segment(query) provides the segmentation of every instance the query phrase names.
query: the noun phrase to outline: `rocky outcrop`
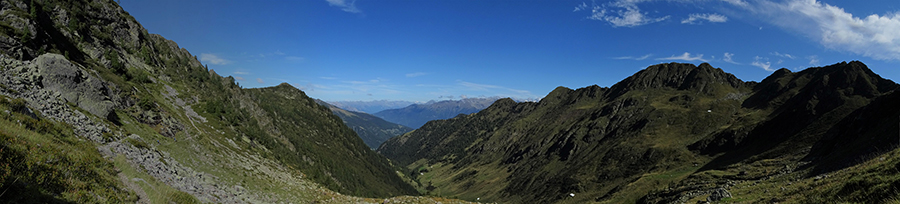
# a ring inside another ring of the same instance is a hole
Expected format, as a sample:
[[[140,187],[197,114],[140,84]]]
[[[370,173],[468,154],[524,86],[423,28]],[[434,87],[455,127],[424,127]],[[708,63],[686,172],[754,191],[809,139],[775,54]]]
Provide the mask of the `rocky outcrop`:
[[[48,53],[35,58],[32,66],[39,74],[41,84],[47,90],[59,93],[66,102],[72,103],[81,108],[101,118],[109,118],[115,106],[111,99],[110,92],[103,81],[91,75],[86,71],[80,68],[76,65],[66,60],[64,56],[57,54]]]
[[[87,138],[96,142],[105,142],[102,133],[111,131],[107,127],[101,123],[94,122],[86,115],[69,107],[66,102],[67,99],[63,96],[63,92],[42,88],[42,77],[41,73],[37,67],[42,67],[47,68],[47,66],[38,66],[36,61],[21,61],[13,59],[6,55],[0,55],[0,84],[4,88],[0,89],[0,94],[15,98],[22,98],[34,109],[44,117],[63,122],[73,125],[75,134]],[[99,108],[101,114],[106,113],[108,114],[111,109],[103,108]],[[72,65],[67,60],[59,63]],[[83,87],[85,79],[80,79]],[[96,81],[102,84],[98,79],[90,79]],[[62,87],[63,90],[72,87]],[[96,107],[102,107],[105,105],[95,106]],[[76,93],[75,98],[79,97]]]
[[[78,105],[78,107],[105,119],[106,115],[113,114],[114,104],[109,98],[105,82],[88,74],[58,54],[45,54],[32,61],[20,61],[0,54],[0,88],[0,94],[15,98],[22,98],[43,117],[66,123],[72,126],[76,135],[99,143],[98,150],[106,156],[113,157],[118,154],[125,155],[136,167],[145,169],[148,174],[177,189],[188,192],[204,201],[220,203],[241,203],[240,196],[245,192],[236,188],[216,186],[217,181],[206,173],[193,171],[190,167],[183,166],[163,152],[133,146],[115,137],[103,137],[102,134],[116,134],[102,122],[96,122],[90,117],[68,106],[67,102]],[[130,135],[127,139],[142,140],[139,135]]]
[[[710,193],[709,197],[707,197],[707,201],[710,202],[716,202],[721,200],[725,198],[729,198],[733,196],[732,195],[729,191],[724,188],[717,188]]]

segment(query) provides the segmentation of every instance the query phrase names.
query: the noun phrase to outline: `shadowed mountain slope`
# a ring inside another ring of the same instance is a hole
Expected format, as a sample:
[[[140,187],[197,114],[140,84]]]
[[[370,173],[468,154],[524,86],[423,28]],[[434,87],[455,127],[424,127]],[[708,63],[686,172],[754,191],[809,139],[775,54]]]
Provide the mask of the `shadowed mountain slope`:
[[[653,65],[608,88],[593,86],[573,90],[560,86],[537,103],[516,103],[508,99],[499,100],[488,108],[475,114],[429,122],[421,128],[385,142],[377,151],[408,169],[407,174],[416,178],[418,188],[437,195],[505,202],[578,203],[583,202],[620,203],[647,202],[681,202],[706,198],[719,188],[730,189],[738,179],[749,181],[780,175],[775,169],[791,167],[781,173],[797,171],[796,175],[807,177],[857,164],[873,154],[881,154],[896,146],[896,124],[898,108],[885,107],[894,96],[898,85],[873,73],[862,63],[854,61],[794,73],[782,68],[761,82],[744,82],[706,63],[699,65],[673,63]],[[741,174],[726,178],[708,176],[722,172]],[[843,152],[837,153],[833,150],[837,144],[850,144]],[[766,196],[752,195],[746,197],[762,199]]]
[[[328,107],[332,112],[343,120],[346,125],[355,131],[358,135],[370,148],[374,149],[384,142],[392,137],[411,131],[413,129],[405,126],[389,122],[386,121],[376,116],[366,113],[345,110],[320,100],[316,100],[318,104]]]

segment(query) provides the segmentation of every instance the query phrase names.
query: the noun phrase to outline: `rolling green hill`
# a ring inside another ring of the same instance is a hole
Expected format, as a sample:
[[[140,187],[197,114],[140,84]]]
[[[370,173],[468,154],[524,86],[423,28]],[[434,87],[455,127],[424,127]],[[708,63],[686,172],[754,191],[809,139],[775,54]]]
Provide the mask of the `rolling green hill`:
[[[877,192],[899,192],[896,183],[898,171],[882,170],[851,173],[862,162],[897,148],[900,109],[885,104],[897,104],[897,84],[872,73],[863,63],[856,61],[806,69],[796,73],[782,68],[761,82],[744,82],[706,63],[698,65],[671,63],[651,66],[608,88],[593,86],[573,90],[560,86],[537,103],[517,103],[509,99],[501,99],[486,109],[475,114],[431,122],[416,130],[385,142],[377,151],[407,168],[406,174],[413,177],[420,192],[433,195],[516,203],[528,202],[547,203],[655,203],[711,201],[763,202],[794,201],[783,196],[818,195],[813,201],[841,201],[848,202],[897,200],[896,194]],[[831,194],[810,190],[822,177],[835,172],[855,181],[829,180],[829,188],[842,194]],[[882,180],[870,181],[855,175],[877,175]],[[784,190],[777,188],[744,187],[749,185],[785,186]],[[812,181],[803,185],[787,186],[792,181]]]
[[[328,107],[332,112],[343,120],[346,125],[355,131],[358,135],[370,148],[375,149],[385,141],[395,136],[414,130],[408,127],[386,121],[376,116],[367,113],[345,110],[320,100],[315,100],[319,104]]]

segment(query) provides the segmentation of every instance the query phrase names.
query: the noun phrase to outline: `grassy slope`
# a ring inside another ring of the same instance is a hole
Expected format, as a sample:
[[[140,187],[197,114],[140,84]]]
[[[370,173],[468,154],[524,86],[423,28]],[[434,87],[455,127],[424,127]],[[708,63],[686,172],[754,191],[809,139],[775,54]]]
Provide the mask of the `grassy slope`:
[[[73,202],[86,203],[115,203],[136,201],[136,197],[116,178],[117,171],[111,162],[103,158],[91,142],[85,141],[74,136],[69,126],[38,117],[37,119],[25,115],[24,101],[0,96],[0,128],[0,154],[0,199],[9,202],[38,203]]]
[[[383,156],[376,154],[367,147],[357,135],[326,107],[318,104],[299,90],[285,83],[275,87],[247,90],[249,97],[256,101],[274,120],[273,125],[295,146],[293,151],[298,156],[293,160],[285,155],[277,156],[287,163],[298,166],[319,182],[323,180],[315,177],[327,177],[323,183],[330,187],[343,188],[355,195],[374,196],[393,196],[403,194],[414,194],[413,189],[397,177],[389,163]],[[294,107],[309,107],[306,109],[298,109]],[[278,153],[278,148],[272,150]],[[277,147],[271,144],[270,148]]]

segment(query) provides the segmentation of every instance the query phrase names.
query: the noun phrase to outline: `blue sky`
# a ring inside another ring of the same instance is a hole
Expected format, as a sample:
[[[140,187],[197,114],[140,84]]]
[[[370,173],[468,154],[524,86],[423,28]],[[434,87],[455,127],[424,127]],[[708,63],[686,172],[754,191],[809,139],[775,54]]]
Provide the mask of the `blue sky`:
[[[573,0],[536,1],[488,0],[372,0],[230,1],[208,0],[191,1],[171,0],[137,1],[124,0],[120,4],[149,31],[175,41],[221,75],[232,75],[245,87],[265,87],[287,82],[303,90],[310,96],[328,101],[355,100],[397,100],[422,101],[484,96],[502,96],[520,98],[540,98],[558,86],[577,88],[591,85],[610,86],[650,65],[669,62],[709,63],[746,81],[759,81],[781,67],[797,71],[813,66],[823,66],[843,61],[860,60],[883,77],[896,80],[900,74],[900,0],[847,1],[827,0],[648,0],[577,1]]]

